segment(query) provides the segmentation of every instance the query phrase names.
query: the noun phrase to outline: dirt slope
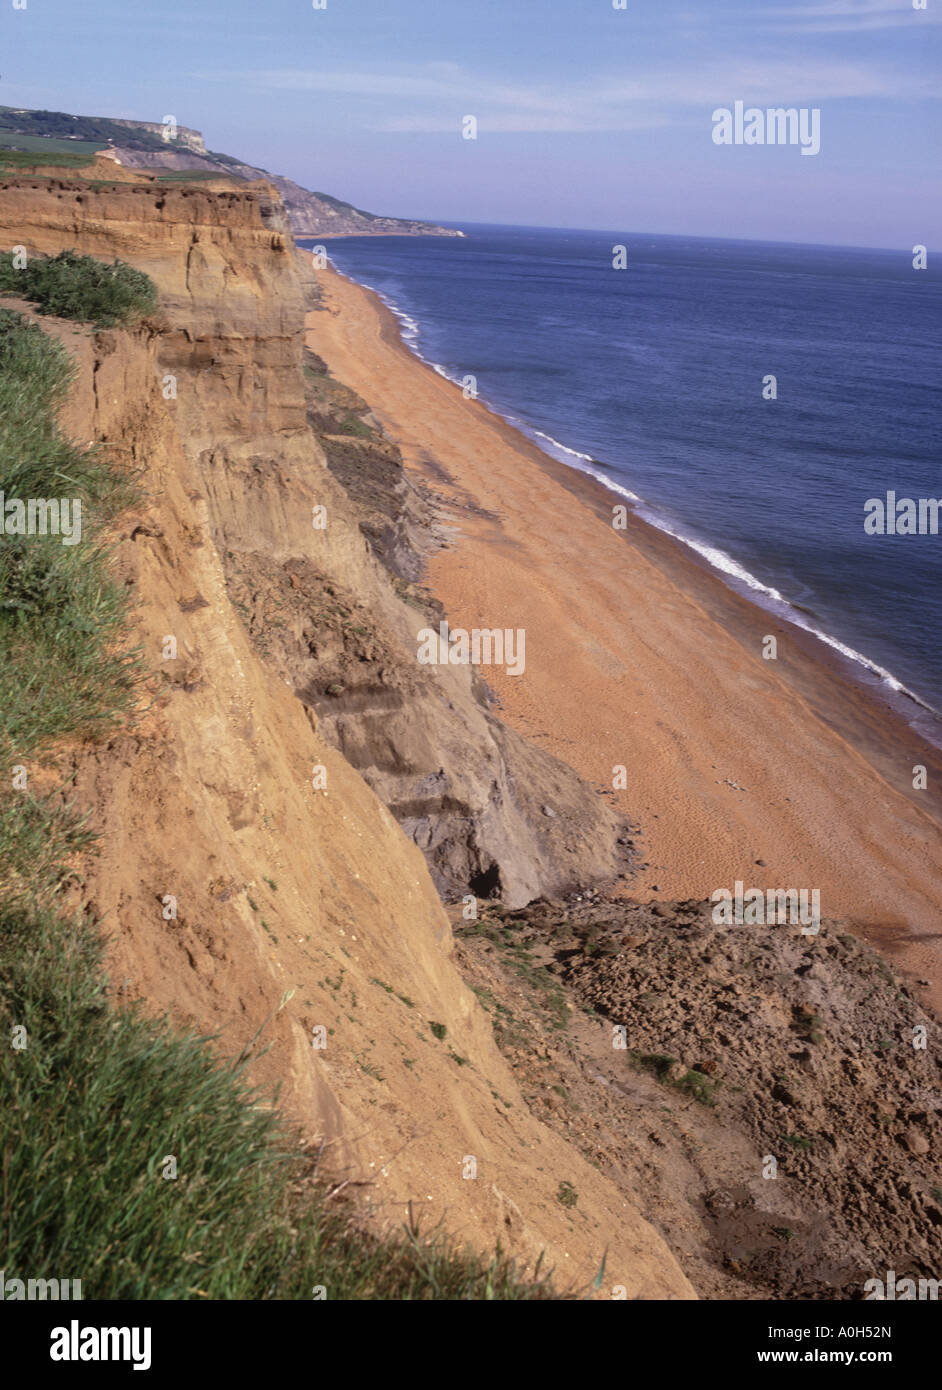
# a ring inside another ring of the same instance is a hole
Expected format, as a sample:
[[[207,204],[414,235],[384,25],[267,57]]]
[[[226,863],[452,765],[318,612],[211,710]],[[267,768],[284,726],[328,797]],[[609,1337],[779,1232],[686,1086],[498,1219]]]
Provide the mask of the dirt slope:
[[[701,1296],[715,1298],[862,1298],[866,1280],[895,1269],[900,1277],[936,1277],[942,1258],[942,1188],[937,1171],[942,1132],[942,1062],[936,1021],[873,949],[833,922],[812,937],[787,927],[715,927],[708,902],[643,904],[584,899],[580,902],[538,902],[516,913],[489,906],[477,924],[456,923],[461,968],[492,1018],[494,1032],[533,1109],[626,1191],[668,1240]]]
[[[75,355],[80,370],[66,424],[77,440],[102,440],[143,473],[150,503],[121,523],[118,565],[133,594],[136,631],[153,676],[135,724],[110,742],[63,756],[102,839],[102,854],[87,869],[83,898],[112,934],[109,968],[119,992],[219,1036],[221,1051],[254,1050],[258,1078],[280,1085],[285,1106],[308,1140],[325,1138],[333,1168],[356,1181],[381,1220],[398,1221],[410,1200],[484,1248],[497,1240],[529,1262],[545,1250],[561,1281],[590,1281],[607,1249],[606,1282],[638,1297],[688,1298],[693,1291],[666,1245],[615,1185],[531,1116],[480,1008],[454,968],[450,928],[422,855],[357,771],[321,735],[312,705],[300,699],[283,664],[263,660],[231,593],[240,554],[265,555],[289,574],[299,560],[343,572],[352,592],[382,597],[381,568],[309,431],[303,390],[299,282],[278,197],[262,187],[231,195],[137,187],[95,190],[19,179],[0,189],[0,245],[26,244],[32,254],[69,248],[131,261],[155,276],[166,310],[165,330],[93,333],[53,324]],[[332,521],[326,553],[315,552],[310,509],[326,497]],[[579,1190],[575,1209],[559,1198],[567,1183]]]

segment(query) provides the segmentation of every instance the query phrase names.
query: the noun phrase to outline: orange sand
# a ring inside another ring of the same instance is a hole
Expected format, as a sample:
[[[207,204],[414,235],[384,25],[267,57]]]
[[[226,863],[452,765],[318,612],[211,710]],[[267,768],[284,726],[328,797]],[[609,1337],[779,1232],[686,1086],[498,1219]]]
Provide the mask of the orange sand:
[[[678,544],[634,519],[627,534],[610,525],[612,498],[602,487],[548,458],[508,425],[415,358],[401,342],[395,320],[377,296],[328,269],[318,274],[326,310],[310,314],[308,341],[338,378],[362,395],[401,449],[407,468],[440,496],[456,532],[430,562],[429,582],[454,627],[524,628],[527,670],[518,678],[490,666],[482,673],[501,699],[504,719],[599,786],[611,787],[615,765],[627,767],[628,789],[616,793],[617,804],[641,825],[647,867],[630,886],[637,898],[707,897],[720,886],[819,888],[823,918],[842,917],[895,957],[896,967],[932,981],[921,997],[942,1011],[942,834],[940,759],[873,698],[845,679],[810,638],[740,599]],[[929,766],[930,792],[912,791],[912,768],[916,762]],[[768,631],[778,636],[779,660],[762,660],[761,638]]]

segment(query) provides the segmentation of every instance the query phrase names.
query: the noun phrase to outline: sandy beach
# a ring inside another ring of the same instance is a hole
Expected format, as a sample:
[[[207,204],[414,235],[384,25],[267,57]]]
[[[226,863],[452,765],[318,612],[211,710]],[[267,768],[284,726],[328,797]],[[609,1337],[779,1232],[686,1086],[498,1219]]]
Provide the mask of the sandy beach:
[[[942,757],[896,717],[886,700],[851,681],[821,643],[737,596],[687,548],[633,517],[624,532],[611,526],[613,498],[599,483],[549,458],[505,422],[417,359],[401,341],[396,320],[377,296],[327,268],[318,274],[325,306],[308,316],[308,342],[336,376],[363,396],[401,450],[407,468],[437,495],[453,532],[450,543],[431,558],[427,580],[455,627],[525,629],[527,669],[517,678],[492,665],[482,672],[501,702],[503,719],[601,787],[612,788],[614,768],[626,768],[627,787],[614,793],[617,805],[641,825],[645,863],[628,890],[639,899],[705,898],[721,887],[819,889],[823,918],[844,918],[918,981],[921,999],[942,1012],[942,799]],[[778,659],[762,659],[764,635],[778,637]],[[913,767],[928,768],[928,790],[913,790]]]

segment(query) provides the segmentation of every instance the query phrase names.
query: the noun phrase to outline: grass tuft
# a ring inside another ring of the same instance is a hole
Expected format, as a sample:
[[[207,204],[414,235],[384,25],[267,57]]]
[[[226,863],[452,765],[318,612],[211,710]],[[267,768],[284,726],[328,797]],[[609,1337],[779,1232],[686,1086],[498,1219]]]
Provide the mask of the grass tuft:
[[[22,268],[15,268],[13,255],[8,252],[0,255],[0,292],[16,294],[34,303],[45,314],[86,322],[100,328],[132,324],[157,310],[156,291],[152,281],[142,272],[117,260],[111,265],[70,250],[65,250],[52,258],[34,257]]]
[[[38,748],[70,735],[94,733],[110,727],[128,710],[139,671],[137,656],[120,643],[127,605],[123,588],[111,577],[102,534],[110,519],[138,495],[134,480],[116,471],[97,449],[78,449],[60,434],[55,415],[65,396],[73,371],[66,349],[17,314],[0,307],[0,488],[6,500],[64,499],[81,502],[81,541],[64,545],[61,535],[0,535],[0,768],[26,763]]]

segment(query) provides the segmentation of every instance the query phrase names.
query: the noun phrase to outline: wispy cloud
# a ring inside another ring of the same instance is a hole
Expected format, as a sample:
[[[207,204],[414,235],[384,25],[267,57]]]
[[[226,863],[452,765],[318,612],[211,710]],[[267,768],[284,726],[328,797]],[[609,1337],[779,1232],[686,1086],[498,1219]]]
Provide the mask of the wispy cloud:
[[[480,132],[489,134],[524,133],[582,133],[623,132],[653,128],[671,124],[670,117],[653,112],[579,118],[571,113],[536,113],[516,112],[479,116]],[[380,122],[376,129],[389,133],[455,133],[459,127],[459,119],[455,116],[436,116],[406,115],[391,117]],[[465,113],[462,107],[462,114],[477,114],[472,109]]]
[[[913,29],[925,25],[938,25],[942,20],[942,12],[932,7],[934,0],[929,0],[929,7],[924,10],[914,10],[912,0],[820,0],[820,3],[770,7],[764,11],[764,17],[782,21],[772,27],[796,33],[842,33],[863,32],[908,26]]]
[[[435,62],[411,68],[330,70],[275,68],[244,72],[195,74],[205,80],[221,80],[264,91],[299,91],[346,98],[346,115],[365,128],[389,132],[453,132],[463,116],[472,113],[491,132],[620,132],[660,126],[690,119],[692,109],[727,105],[736,99],[758,104],[818,103],[831,99],[936,96],[927,81],[921,92],[911,71],[900,77],[877,63],[778,58],[766,60],[727,58],[720,62],[699,64],[696,69],[648,70],[639,74],[605,75],[566,83],[506,83],[475,74],[454,63]]]

